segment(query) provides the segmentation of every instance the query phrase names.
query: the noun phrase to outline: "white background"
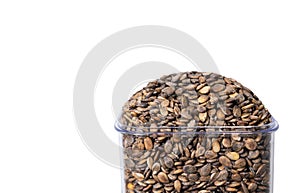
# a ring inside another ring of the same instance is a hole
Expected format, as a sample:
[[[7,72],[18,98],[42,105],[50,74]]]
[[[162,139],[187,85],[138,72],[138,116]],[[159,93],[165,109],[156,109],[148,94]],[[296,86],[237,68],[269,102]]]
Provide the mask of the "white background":
[[[110,167],[93,156],[81,141],[74,122],[72,107],[72,93],[76,74],[85,56],[98,42],[113,33],[129,27],[149,24],[170,26],[186,32],[199,40],[213,57],[223,75],[235,78],[255,92],[278,120],[280,128],[276,135],[275,168],[275,193],[297,192],[299,185],[298,179],[299,165],[297,159],[300,129],[298,125],[299,115],[299,72],[296,67],[300,64],[299,50],[300,52],[299,4],[295,1],[243,1],[239,0],[215,1],[176,1],[172,0],[158,1],[110,1],[105,3],[96,1],[28,1],[0,1],[0,8],[0,192],[7,193],[29,192],[33,193],[74,192],[94,193],[107,191],[112,192],[120,192],[120,173],[118,169]]]

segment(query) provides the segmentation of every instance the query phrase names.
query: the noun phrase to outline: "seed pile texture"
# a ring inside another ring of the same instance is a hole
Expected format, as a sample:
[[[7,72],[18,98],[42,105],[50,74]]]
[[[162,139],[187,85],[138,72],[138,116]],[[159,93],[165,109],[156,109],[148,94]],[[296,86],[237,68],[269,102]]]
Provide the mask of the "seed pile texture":
[[[250,192],[263,193],[270,192],[271,174],[271,164],[272,138],[270,133],[259,132],[266,125],[272,121],[270,113],[253,92],[235,80],[214,73],[192,72],[184,72],[164,76],[154,81],[149,82],[147,86],[133,95],[124,105],[119,122],[128,133],[122,133],[124,169],[125,192],[131,193],[136,192],[152,192],[156,193],[171,192],[185,192],[206,193],[229,192],[246,193]]]
[[[173,127],[176,126],[188,126],[190,127],[199,126],[260,126],[271,122],[271,115],[258,98],[253,92],[232,78],[227,78],[218,74],[212,73],[190,72],[180,73],[164,76],[157,80],[148,83],[146,87],[135,93],[123,107],[123,113],[120,122],[127,126],[133,126],[133,128],[127,128],[130,130],[140,126],[156,128],[163,126]]]

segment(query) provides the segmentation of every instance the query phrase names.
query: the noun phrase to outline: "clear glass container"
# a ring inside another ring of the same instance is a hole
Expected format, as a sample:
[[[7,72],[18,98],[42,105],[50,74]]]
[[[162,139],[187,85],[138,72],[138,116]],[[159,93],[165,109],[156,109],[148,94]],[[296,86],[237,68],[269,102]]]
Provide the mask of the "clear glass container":
[[[273,187],[274,145],[274,134],[279,126],[274,118],[271,123],[261,126],[224,126],[168,127],[150,128],[144,127],[132,129],[117,122],[114,128],[120,133],[121,145],[121,151],[122,189],[124,193],[142,193],[184,192],[207,193],[217,193],[232,192],[243,193],[253,192],[260,193],[273,193]]]

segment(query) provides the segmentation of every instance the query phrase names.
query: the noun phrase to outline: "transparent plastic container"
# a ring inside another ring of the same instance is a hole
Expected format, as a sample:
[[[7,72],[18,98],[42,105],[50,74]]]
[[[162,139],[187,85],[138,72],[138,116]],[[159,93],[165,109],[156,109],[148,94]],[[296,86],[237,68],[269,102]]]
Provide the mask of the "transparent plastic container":
[[[273,193],[274,135],[279,126],[274,118],[271,123],[261,126],[224,126],[182,127],[136,128],[132,130],[125,125],[121,125],[118,121],[115,125],[115,129],[120,133],[121,145],[121,149],[122,189],[124,193],[142,193],[182,192],[209,193],[226,192],[249,193],[247,192],[266,193]]]

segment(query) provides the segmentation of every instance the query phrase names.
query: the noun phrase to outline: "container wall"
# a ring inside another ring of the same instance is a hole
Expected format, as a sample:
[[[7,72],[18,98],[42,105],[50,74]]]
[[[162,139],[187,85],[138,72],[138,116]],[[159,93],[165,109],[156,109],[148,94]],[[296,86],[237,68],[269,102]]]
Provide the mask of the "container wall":
[[[144,192],[195,192],[199,193],[220,192],[246,192],[267,193],[272,192],[273,162],[273,143],[274,133],[242,134],[232,133],[230,134],[193,134],[189,135],[185,134],[162,134],[140,135],[122,134],[121,138],[122,142],[123,176],[123,193]]]

